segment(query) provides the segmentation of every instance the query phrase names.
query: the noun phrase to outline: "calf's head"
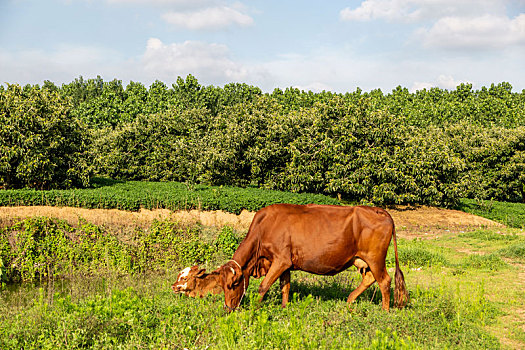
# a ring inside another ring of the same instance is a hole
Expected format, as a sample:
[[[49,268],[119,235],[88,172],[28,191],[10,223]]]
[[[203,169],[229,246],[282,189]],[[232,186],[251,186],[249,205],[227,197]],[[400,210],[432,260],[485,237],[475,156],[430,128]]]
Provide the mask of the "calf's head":
[[[233,261],[230,261],[219,268],[220,276],[220,282],[225,294],[225,305],[229,312],[236,309],[240,304],[248,286],[249,274],[243,272],[239,266]]]
[[[205,269],[200,269],[199,266],[191,266],[193,267],[188,267],[183,270],[179,273],[177,277],[177,281],[172,285],[172,288],[175,293],[184,293],[188,294],[192,291],[195,290],[197,282],[197,278],[201,277],[205,274]]]

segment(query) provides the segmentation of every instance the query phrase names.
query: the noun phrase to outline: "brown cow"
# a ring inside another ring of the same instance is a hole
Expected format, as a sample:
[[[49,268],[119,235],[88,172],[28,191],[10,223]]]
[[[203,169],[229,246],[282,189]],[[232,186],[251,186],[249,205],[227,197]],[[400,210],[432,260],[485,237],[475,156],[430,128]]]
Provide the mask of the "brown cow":
[[[200,296],[201,298],[208,294],[218,294],[223,292],[220,282],[220,277],[219,270],[212,271],[211,273],[205,273],[206,269],[199,269],[199,266],[193,266],[185,269],[180,272],[175,283],[171,286],[175,293],[183,293],[188,296],[193,297]]]
[[[287,304],[290,287],[290,270],[300,270],[321,275],[334,275],[353,265],[357,267],[363,276],[362,282],[349,296],[347,302],[351,303],[365,290],[377,280],[382,294],[382,306],[384,310],[389,310],[391,279],[386,270],[385,260],[390,242],[393,236],[396,265],[394,299],[396,306],[403,307],[409,299],[402,271],[399,266],[395,228],[391,217],[384,209],[364,206],[351,207],[343,206],[275,204],[259,210],[255,215],[246,238],[241,242],[232,259],[220,268],[220,281],[225,293],[225,305],[231,311],[240,305],[251,277],[265,276],[259,287],[259,293],[261,300],[274,282],[279,278],[282,292],[282,307]]]

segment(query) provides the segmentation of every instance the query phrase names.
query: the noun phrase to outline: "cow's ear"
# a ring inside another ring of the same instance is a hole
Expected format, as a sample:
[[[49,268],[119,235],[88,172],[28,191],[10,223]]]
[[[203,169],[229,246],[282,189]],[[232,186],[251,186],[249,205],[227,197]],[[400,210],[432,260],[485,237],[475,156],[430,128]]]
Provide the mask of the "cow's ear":
[[[234,285],[236,283],[241,279],[242,275],[242,271],[240,271],[240,269],[236,271],[230,264],[226,264],[221,267],[221,275],[224,280],[225,283],[227,288],[232,288]]]
[[[225,265],[220,268],[220,275],[223,282],[222,282],[226,288],[231,288],[233,284],[233,277],[234,277],[231,273],[229,266]]]
[[[198,277],[203,277],[205,273],[206,270],[204,269],[199,269],[201,270],[197,271],[195,276]]]

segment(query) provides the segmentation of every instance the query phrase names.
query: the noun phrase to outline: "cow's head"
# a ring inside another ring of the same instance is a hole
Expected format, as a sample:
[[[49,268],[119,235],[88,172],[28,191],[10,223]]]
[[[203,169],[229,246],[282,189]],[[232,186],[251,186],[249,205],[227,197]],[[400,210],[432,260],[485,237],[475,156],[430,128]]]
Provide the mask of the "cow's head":
[[[179,273],[177,277],[177,281],[172,285],[172,288],[175,293],[188,293],[192,291],[196,288],[196,279],[204,275],[206,269],[200,269],[199,266],[191,266],[193,267],[188,267],[183,270]]]
[[[225,294],[225,305],[228,310],[231,311],[235,310],[240,304],[248,286],[249,275],[244,271],[233,261],[229,261],[229,262],[220,267],[220,282]]]

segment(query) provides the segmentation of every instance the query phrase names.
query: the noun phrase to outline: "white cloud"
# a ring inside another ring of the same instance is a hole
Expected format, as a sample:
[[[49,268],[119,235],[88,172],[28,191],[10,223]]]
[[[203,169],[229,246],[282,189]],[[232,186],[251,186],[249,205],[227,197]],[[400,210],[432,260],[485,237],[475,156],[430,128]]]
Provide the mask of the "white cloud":
[[[164,44],[161,40],[154,38],[150,38],[147,43],[146,50],[142,58],[145,72],[151,76],[157,77],[169,80],[174,80],[179,76],[184,76],[191,74],[205,81],[213,81],[223,83],[233,81],[243,81],[249,73],[247,68],[231,59],[228,47],[220,44],[211,44],[195,41],[187,41],[180,43]]]
[[[114,79],[129,73],[132,62],[126,59],[119,53],[111,49],[89,46],[62,45],[53,50],[47,51],[35,49],[9,52],[0,48],[0,75],[2,79],[1,83],[7,82],[12,83],[41,83],[45,80],[50,80],[56,82],[68,82],[79,76],[92,77],[100,75],[108,79]]]
[[[196,11],[180,12],[175,12],[173,11],[163,14],[162,17],[165,21],[171,24],[193,30],[204,29],[215,29],[224,28],[234,24],[242,26],[248,26],[253,24],[253,19],[248,15],[236,9],[225,6],[221,6],[219,7],[212,7],[201,9]]]
[[[208,5],[214,2],[214,0],[105,0],[110,3],[121,4],[142,4],[151,5],[151,4],[159,6],[180,7],[190,7],[203,6]]]
[[[294,85],[293,87],[303,91],[321,92],[324,91],[334,91],[333,87],[325,83],[321,82],[314,82],[304,85]]]
[[[505,14],[505,5],[509,1],[479,0],[373,0],[365,0],[356,9],[346,8],[340,11],[340,16],[342,20],[353,21],[367,21],[377,19],[384,19],[390,21],[410,22],[437,19],[448,16],[464,16],[475,17],[489,13],[494,14]]]
[[[416,82],[411,86],[411,91],[415,92],[416,91],[425,89],[429,89],[433,87],[437,87],[450,90],[454,90],[459,85],[463,83],[469,83],[469,81],[461,80],[457,80],[450,75],[446,75],[442,74],[443,75],[439,75],[435,82]]]
[[[508,0],[499,1],[487,0],[364,0],[356,9],[346,8],[340,12],[341,19],[348,21],[367,21],[381,19],[392,22],[409,23],[420,23],[422,26],[415,30],[412,38],[425,47],[467,50],[477,49],[482,50],[502,49],[525,44],[525,14],[521,14],[513,18],[508,18],[507,7],[512,1]]]
[[[420,28],[415,34],[421,41],[425,47],[451,48],[454,49],[499,49],[516,45],[525,45],[525,14],[522,14],[513,19],[503,16],[486,15],[481,17],[470,18],[458,17],[445,17],[439,20],[429,29]]]

